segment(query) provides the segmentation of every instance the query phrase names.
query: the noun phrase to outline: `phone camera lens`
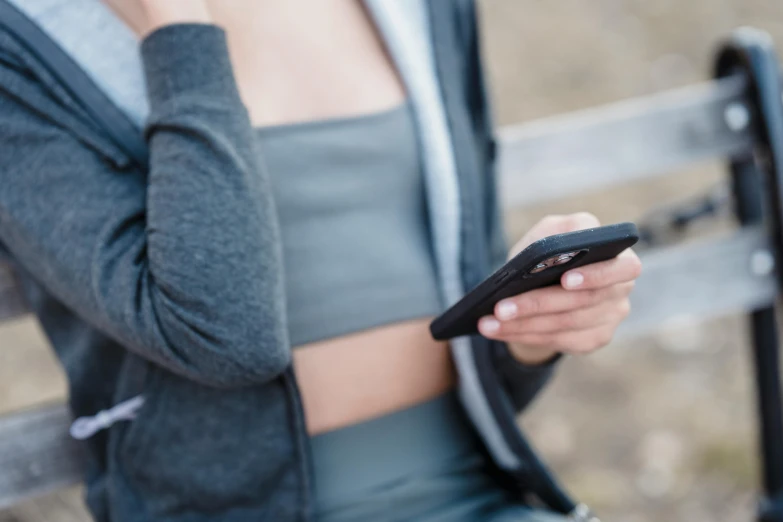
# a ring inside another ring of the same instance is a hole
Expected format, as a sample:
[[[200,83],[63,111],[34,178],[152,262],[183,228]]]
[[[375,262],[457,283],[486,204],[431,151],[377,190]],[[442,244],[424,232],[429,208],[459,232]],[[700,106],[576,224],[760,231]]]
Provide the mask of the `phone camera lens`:
[[[554,264],[557,265],[561,265],[569,262],[574,258],[575,254],[573,253],[565,253],[567,254],[562,254],[555,259]]]
[[[547,269],[549,265],[546,263],[540,263],[536,265],[530,270],[530,273],[538,273],[542,271]]]

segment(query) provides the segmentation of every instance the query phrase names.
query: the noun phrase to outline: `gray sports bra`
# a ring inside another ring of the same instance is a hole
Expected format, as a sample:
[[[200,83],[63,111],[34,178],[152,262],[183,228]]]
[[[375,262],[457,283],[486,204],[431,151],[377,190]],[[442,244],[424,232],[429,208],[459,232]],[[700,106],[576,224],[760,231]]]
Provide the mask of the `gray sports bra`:
[[[260,149],[271,177],[281,226],[289,327],[292,347],[381,325],[438,314],[441,307],[429,234],[421,160],[411,106],[406,102],[396,108],[365,116],[257,128]]]

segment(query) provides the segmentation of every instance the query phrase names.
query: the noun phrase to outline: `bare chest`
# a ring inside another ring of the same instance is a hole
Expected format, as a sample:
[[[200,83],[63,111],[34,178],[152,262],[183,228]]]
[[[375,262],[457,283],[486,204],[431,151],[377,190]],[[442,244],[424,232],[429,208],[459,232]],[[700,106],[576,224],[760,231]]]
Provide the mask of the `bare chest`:
[[[376,29],[360,0],[285,0],[211,0],[210,7],[215,22],[224,27],[228,35],[231,57],[242,96],[256,125],[268,125],[371,113],[391,107],[402,101],[405,95],[401,82]]]

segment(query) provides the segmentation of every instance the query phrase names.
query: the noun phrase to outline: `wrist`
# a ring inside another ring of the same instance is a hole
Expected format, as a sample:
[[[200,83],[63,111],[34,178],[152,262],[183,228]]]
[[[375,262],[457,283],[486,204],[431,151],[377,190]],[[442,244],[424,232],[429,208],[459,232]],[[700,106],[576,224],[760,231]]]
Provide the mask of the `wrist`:
[[[514,358],[521,363],[529,365],[538,365],[546,363],[556,357],[559,353],[557,350],[531,346],[514,343],[507,343],[509,351]]]

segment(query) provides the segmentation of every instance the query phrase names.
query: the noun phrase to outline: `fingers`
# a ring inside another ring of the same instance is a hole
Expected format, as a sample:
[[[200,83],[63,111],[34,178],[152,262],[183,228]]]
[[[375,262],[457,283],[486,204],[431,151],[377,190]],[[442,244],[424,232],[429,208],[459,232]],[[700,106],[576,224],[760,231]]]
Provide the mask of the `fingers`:
[[[573,354],[584,354],[592,352],[608,344],[612,339],[617,326],[609,324],[581,330],[576,330],[556,333],[530,334],[521,335],[514,342],[526,346],[548,350],[553,349],[559,352]]]
[[[596,216],[588,212],[578,212],[567,215],[551,215],[542,219],[537,226],[546,231],[546,235],[550,235],[564,233],[596,227],[600,226],[600,222]]]
[[[509,254],[509,259],[515,256],[525,248],[535,241],[551,235],[564,233],[601,226],[597,217],[587,212],[579,212],[574,214],[564,215],[550,215],[545,217],[539,221],[523,236],[521,240],[514,245]]]
[[[537,360],[552,353],[587,353],[608,344],[618,326],[630,311],[629,296],[641,271],[641,261],[629,248],[614,259],[572,269],[563,274],[560,285],[532,291],[500,301],[493,309],[493,315],[482,317],[478,325],[480,333],[486,337],[507,342],[519,360]],[[586,212],[568,215],[548,216],[535,225],[513,249],[511,256],[536,240],[551,235],[600,226],[596,217]]]
[[[595,289],[635,280],[640,275],[642,267],[640,258],[629,248],[613,259],[588,265],[571,270],[563,274],[561,281],[562,286],[568,290],[579,289]]]
[[[619,284],[601,288],[581,290],[565,290],[559,286],[555,286],[531,291],[511,298],[505,299],[497,303],[494,310],[494,315],[502,321],[545,314],[550,314],[591,307],[606,301],[621,299],[628,296],[634,287],[634,281],[628,281]]]
[[[487,333],[482,326],[482,321],[487,320],[497,321],[488,316],[479,321],[480,332],[486,337],[502,341],[512,345],[525,347],[526,351],[542,349],[541,350],[575,354],[588,353],[604,346],[610,342],[617,327],[617,321],[611,321],[604,324],[594,324],[581,329],[569,330],[556,330],[544,332],[532,332],[526,331],[514,334],[503,333],[502,328],[507,325],[501,326],[501,330],[494,333]]]
[[[546,314],[506,321],[499,321],[490,315],[479,320],[479,329],[483,334],[485,330],[489,330],[489,336],[509,342],[523,342],[518,339],[523,335],[554,333],[583,330],[609,324],[615,326],[628,316],[630,309],[630,304],[627,298],[604,302],[594,306],[556,313]]]
[[[516,336],[524,334],[531,334],[568,331],[588,329],[606,324],[617,324],[627,317],[630,310],[630,305],[626,299],[618,302],[610,302],[587,308],[564,312],[537,316],[522,320],[514,321],[501,321],[500,332],[505,336]]]

